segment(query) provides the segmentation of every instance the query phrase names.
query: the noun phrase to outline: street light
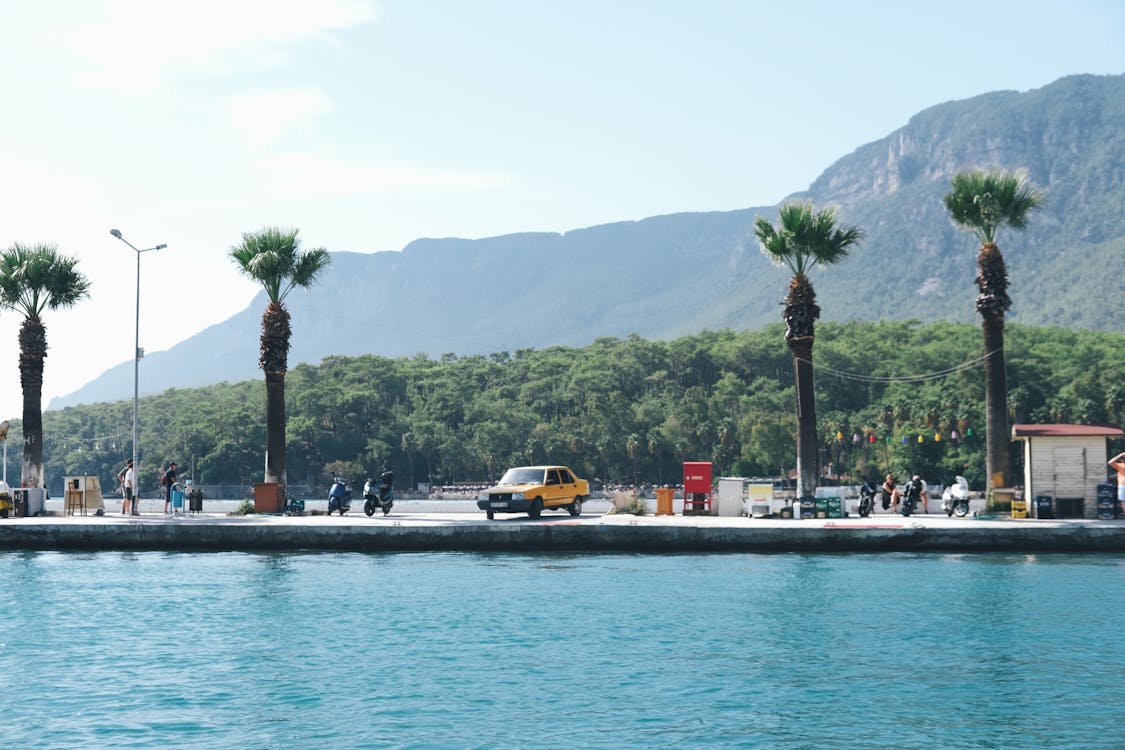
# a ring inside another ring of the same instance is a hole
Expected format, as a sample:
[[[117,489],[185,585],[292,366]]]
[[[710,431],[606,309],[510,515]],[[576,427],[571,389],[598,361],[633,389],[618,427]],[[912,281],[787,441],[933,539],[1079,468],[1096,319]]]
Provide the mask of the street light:
[[[139,346],[140,276],[140,259],[142,253],[166,248],[167,244],[160,244],[149,248],[139,249],[123,237],[121,232],[117,229],[111,229],[110,234],[125,243],[136,252],[137,264],[136,297],[135,339],[134,362],[134,387],[132,456],[135,481],[134,492],[134,504],[132,510],[138,508],[140,468],[138,454],[138,413],[139,391],[139,360],[143,355],[143,351]]]

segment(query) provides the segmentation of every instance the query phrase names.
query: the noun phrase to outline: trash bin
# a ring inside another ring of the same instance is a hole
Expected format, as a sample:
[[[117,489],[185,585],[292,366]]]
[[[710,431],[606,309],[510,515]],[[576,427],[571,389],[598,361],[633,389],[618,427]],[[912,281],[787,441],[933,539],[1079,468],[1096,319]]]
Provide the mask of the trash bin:
[[[657,503],[656,515],[660,516],[669,515],[674,515],[673,502],[675,489],[671,488],[657,488],[655,491]]]
[[[171,504],[174,513],[179,513],[183,511],[184,501],[184,492],[180,489],[173,489],[170,494]]]
[[[189,512],[196,513],[202,513],[202,508],[203,494],[202,490],[196,487],[188,491]]]

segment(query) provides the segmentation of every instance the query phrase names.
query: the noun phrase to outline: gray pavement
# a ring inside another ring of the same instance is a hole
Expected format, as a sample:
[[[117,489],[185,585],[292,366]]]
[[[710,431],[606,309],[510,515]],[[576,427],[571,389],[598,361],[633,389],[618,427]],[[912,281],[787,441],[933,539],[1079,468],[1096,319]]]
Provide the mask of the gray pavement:
[[[169,550],[192,551],[245,550],[294,551],[298,550],[403,551],[415,550],[621,552],[757,552],[820,551],[865,552],[897,551],[1125,552],[1125,521],[1077,519],[1044,520],[997,517],[948,518],[943,514],[920,514],[905,518],[882,513],[869,518],[813,519],[750,518],[745,516],[671,516],[608,514],[609,503],[589,502],[579,517],[547,510],[540,519],[501,513],[491,522],[468,501],[440,504],[424,500],[398,502],[390,515],[366,517],[357,503],[347,516],[312,514],[300,516],[266,515],[231,516],[223,501],[204,502],[204,513],[168,516],[142,505],[143,516],[123,516],[111,501],[105,515],[61,515],[48,504],[46,517],[0,519],[0,550]]]

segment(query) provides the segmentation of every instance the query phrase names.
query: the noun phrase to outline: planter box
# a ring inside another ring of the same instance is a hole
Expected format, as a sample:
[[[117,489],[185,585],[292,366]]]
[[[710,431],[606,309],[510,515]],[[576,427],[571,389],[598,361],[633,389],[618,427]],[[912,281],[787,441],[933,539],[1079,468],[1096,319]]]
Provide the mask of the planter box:
[[[253,485],[254,495],[254,513],[283,513],[283,496],[281,483],[257,483]]]

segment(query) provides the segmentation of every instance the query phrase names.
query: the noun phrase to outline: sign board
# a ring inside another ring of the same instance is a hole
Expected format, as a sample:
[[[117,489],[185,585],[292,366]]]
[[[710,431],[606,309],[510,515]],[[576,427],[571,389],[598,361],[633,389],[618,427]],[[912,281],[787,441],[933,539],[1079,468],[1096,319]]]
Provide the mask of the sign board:
[[[712,462],[684,462],[684,493],[710,493],[712,489]]]

